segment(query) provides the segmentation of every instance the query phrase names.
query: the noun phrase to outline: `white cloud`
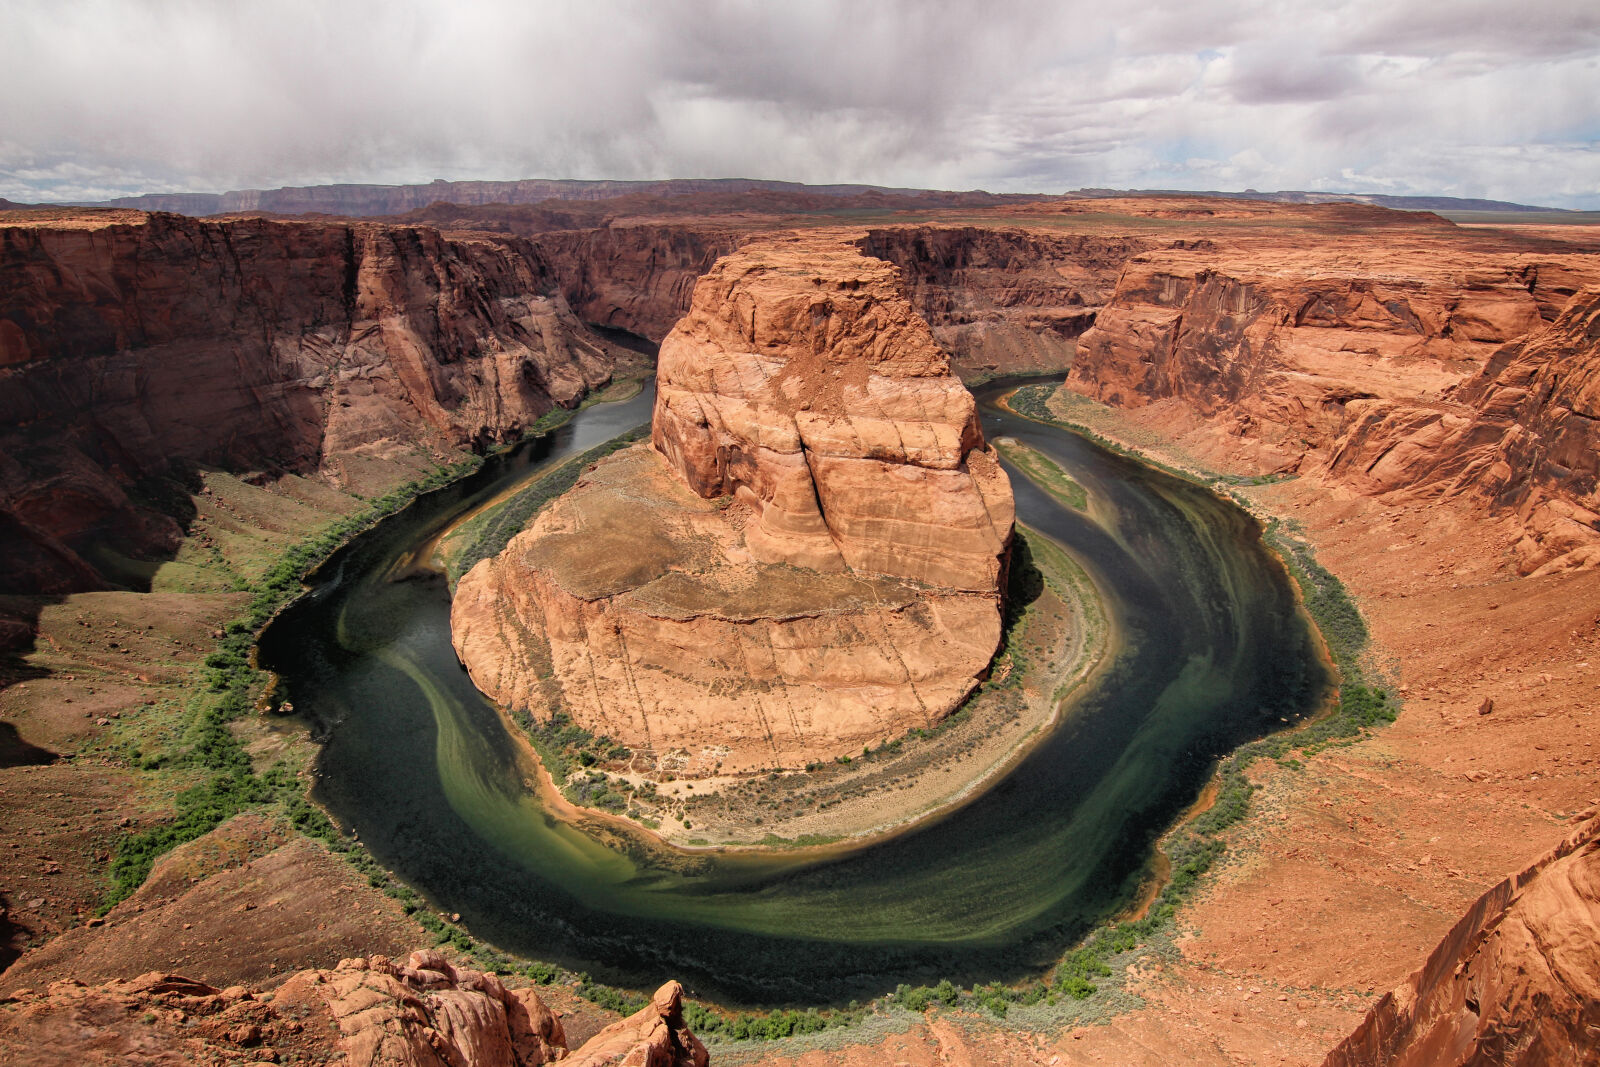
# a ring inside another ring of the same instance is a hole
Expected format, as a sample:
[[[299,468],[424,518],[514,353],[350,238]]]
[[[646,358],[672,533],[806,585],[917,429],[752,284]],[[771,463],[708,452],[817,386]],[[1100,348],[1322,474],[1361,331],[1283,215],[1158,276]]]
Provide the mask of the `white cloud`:
[[[537,2],[245,0],[0,0],[0,197],[62,201],[144,191],[207,190],[345,181],[410,182],[439,178],[743,176],[1050,192],[1084,185],[1365,189],[1482,196],[1600,208],[1600,8],[1561,0],[1429,0],[1398,5],[1389,0],[1220,0],[1216,4],[877,0],[779,5],[754,0]]]

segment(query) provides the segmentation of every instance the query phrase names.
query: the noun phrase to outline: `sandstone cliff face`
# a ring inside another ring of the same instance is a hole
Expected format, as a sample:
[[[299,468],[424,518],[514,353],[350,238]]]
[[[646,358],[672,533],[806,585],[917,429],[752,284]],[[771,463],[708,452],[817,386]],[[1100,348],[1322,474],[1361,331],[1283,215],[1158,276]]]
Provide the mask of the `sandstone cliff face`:
[[[1252,250],[1171,249],[1141,254],[1129,261],[1109,303],[1082,339],[1070,381],[1074,388],[1112,404],[1133,407],[1170,396],[1185,399],[1203,413],[1271,425],[1279,439],[1338,427],[1344,403],[1366,396],[1435,394],[1472,370],[1496,346],[1535,330],[1565,302],[1567,273],[1531,260],[1507,262],[1461,253],[1448,268],[1422,253],[1331,244],[1328,249],[1296,250],[1274,247]]]
[[[1070,365],[1078,336],[1093,323],[1096,310],[1110,298],[1124,261],[1158,243],[1147,238],[1041,234],[1015,228],[905,226],[874,228],[858,240],[864,254],[898,265],[913,307],[928,322],[961,376],[1062,370]],[[617,327],[660,342],[689,307],[696,280],[757,230],[753,225],[742,231],[728,222],[686,222],[677,224],[640,222],[536,234],[533,239],[560,278],[561,290],[576,313],[587,322]]]
[[[515,434],[555,404],[570,404],[611,376],[611,356],[569,312],[537,250],[519,241],[447,240],[426,229],[239,220],[220,222],[118,213],[107,223],[0,225],[0,512],[11,591],[61,591],[98,585],[87,551],[104,544],[133,557],[170,550],[180,532],[170,518],[138,500],[140,483],[162,476],[174,460],[256,471],[335,469],[341,455],[406,448],[441,449]]]
[[[637,224],[540,234],[533,239],[560,282],[561,292],[576,314],[586,322],[620,329],[660,342],[689,307],[696,281],[721,256],[733,252],[741,239],[737,232],[722,226],[684,226]]]
[[[300,971],[270,992],[237,986],[222,990],[179,976],[154,973],[92,987],[69,981],[55,983],[48,992],[18,991],[0,1018],[0,1051],[8,1063],[50,1065],[71,1063],[94,1067],[138,1063],[182,1065],[246,1062],[322,1062],[333,1057],[363,1067],[533,1067],[559,1061],[581,1067],[628,1064],[656,1067],[708,1067],[707,1051],[683,1023],[680,984],[667,982],[642,1011],[605,1029],[570,1052],[561,1020],[531,988],[509,989],[496,975],[453,966],[437,951],[423,949],[400,961],[380,956],[342,960],[336,968]]]
[[[900,266],[912,303],[953,358],[954,366],[964,376],[1059,371],[1071,366],[1079,336],[1093,324],[1097,310],[1110,299],[1125,261],[1157,244],[1149,238],[1043,234],[1019,229],[921,226],[872,229],[859,244],[865,253]]]
[[[1526,531],[1516,549],[1519,571],[1537,574],[1600,565],[1600,322],[1600,287],[1579,292],[1552,324],[1496,351],[1481,371],[1458,387],[1447,401],[1422,407],[1373,398],[1349,404],[1351,422],[1337,443],[1327,467],[1333,475],[1369,493],[1401,497],[1466,496],[1484,508],[1514,508]]]
[[[460,582],[451,614],[455,647],[480,688],[502,703],[545,715],[564,707],[585,727],[621,741],[641,756],[700,774],[804,766],[935,722],[961,702],[985,670],[1000,638],[999,587],[1014,514],[1009,484],[982,440],[974,404],[897,288],[894,268],[844,248],[773,242],[724,258],[696,287],[693,309],[662,346],[652,448],[638,445],[603,461],[494,559],[479,564]]]
[[[798,244],[765,244],[749,254],[726,257],[697,285],[692,310],[661,346],[652,440],[689,486],[706,498],[731,494],[756,510],[746,538],[756,558],[822,570],[892,575],[956,589],[993,592],[1013,516],[1008,483],[983,440],[972,395],[951,375],[947,358],[897,289],[894,269],[846,250],[812,250]]]
[[[1177,400],[1208,421],[1221,451],[1246,454],[1257,469],[1322,473],[1367,495],[1463,496],[1482,509],[1514,508],[1528,530],[1517,557],[1522,573],[1598,563],[1593,418],[1596,365],[1592,264],[1579,257],[1552,258],[1461,252],[1447,258],[1417,250],[1370,248],[1358,255],[1335,244],[1324,250],[1227,251],[1167,250],[1137,255],[1127,266],[1113,298],[1081,341],[1068,386],[1113,405],[1135,408],[1160,400]]]
[[[1553,851],[1484,894],[1438,945],[1425,965],[1402,986],[1381,998],[1354,1033],[1328,1055],[1323,1067],[1454,1067],[1600,1063],[1600,819],[1591,819]]]

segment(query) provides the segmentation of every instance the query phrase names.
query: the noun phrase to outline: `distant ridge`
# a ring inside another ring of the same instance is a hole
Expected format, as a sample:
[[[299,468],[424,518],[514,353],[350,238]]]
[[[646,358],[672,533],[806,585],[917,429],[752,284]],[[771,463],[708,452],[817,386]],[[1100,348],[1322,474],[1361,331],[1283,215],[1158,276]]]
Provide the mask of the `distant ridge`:
[[[466,206],[497,204],[525,205],[554,200],[602,200],[637,195],[667,197],[711,193],[781,192],[840,197],[874,194],[904,198],[950,195],[927,190],[852,184],[815,185],[775,180],[729,178],[636,181],[532,179],[509,181],[437,181],[416,185],[343,184],[209,193],[155,193],[79,205],[173,212],[193,216],[255,211],[288,214],[313,212],[349,216],[399,215],[443,202]]]
[[[196,216],[251,212],[282,214],[315,213],[342,216],[386,216],[418,212],[441,203],[473,208],[491,205],[525,206],[556,201],[591,202],[631,198],[735,197],[750,194],[765,194],[782,198],[881,199],[945,206],[1066,198],[1096,199],[1126,197],[1201,197],[1297,204],[1354,203],[1403,211],[1547,213],[1558,216],[1577,214],[1564,209],[1487,199],[1440,196],[1403,196],[1375,193],[1287,190],[1274,192],[1205,190],[1084,188],[1059,194],[995,194],[979,191],[960,192],[860,184],[810,185],[798,182],[742,178],[635,180],[528,179],[507,181],[438,181],[412,185],[338,184],[229,191],[221,193],[155,193],[73,204],[23,205],[0,199],[0,211],[31,207],[94,207],[161,211]]]
[[[1334,203],[1358,203],[1404,211],[1443,211],[1548,212],[1559,214],[1569,214],[1565,209],[1494,200],[1440,196],[1399,196],[1386,194],[1307,191],[1287,191],[1265,192],[1248,189],[1241,192],[1163,189],[1117,190],[1101,188],[1090,188],[1066,192],[1063,196],[1089,199],[1137,196],[1195,196],[1301,204]]]

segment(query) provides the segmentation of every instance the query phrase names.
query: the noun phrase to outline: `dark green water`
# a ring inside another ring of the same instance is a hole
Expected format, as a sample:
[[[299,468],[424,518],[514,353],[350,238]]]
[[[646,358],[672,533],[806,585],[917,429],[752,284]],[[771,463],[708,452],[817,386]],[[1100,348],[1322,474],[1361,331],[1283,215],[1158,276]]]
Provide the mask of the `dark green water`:
[[[1255,523],[1238,508],[1196,487],[1097,448],[1079,437],[984,407],[985,433],[1011,436],[1054,459],[1089,491],[1094,517],[1063,507],[1011,470],[1020,519],[1068,547],[1102,589],[1122,650],[1059,728],[992,789],[937,821],[875,845],[830,855],[679,855],[638,846],[617,850],[543,813],[501,720],[476,692],[450,647],[445,581],[409,565],[418,548],[458,516],[540,465],[578,452],[648,419],[650,392],[633,401],[590,408],[557,434],[421,501],[347,547],[323,568],[315,587],[264,634],[261,653],[324,740],[316,797],[389,867],[491,943],[640,988],[677,976],[700,993],[736,1004],[837,1002],[944,977],[963,983],[1018,978],[1046,967],[1125,896],[1147,864],[1153,842],[1195,798],[1221,754],[1313,711],[1328,684],[1285,576],[1264,548]]]

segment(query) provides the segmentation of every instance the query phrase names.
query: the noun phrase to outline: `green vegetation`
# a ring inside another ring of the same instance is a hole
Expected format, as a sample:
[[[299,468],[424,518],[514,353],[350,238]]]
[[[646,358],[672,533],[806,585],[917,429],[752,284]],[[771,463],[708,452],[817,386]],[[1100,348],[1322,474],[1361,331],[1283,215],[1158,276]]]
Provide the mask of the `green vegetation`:
[[[1001,455],[1020,469],[1029,479],[1063,504],[1076,510],[1086,510],[1088,506],[1088,496],[1085,488],[1069,476],[1067,472],[1046,456],[1014,440],[1002,438],[994,442]]]
[[[511,715],[528,738],[553,780],[566,798],[576,804],[616,813],[628,812],[635,794],[648,799],[654,799],[655,787],[651,782],[638,789],[625,780],[612,778],[599,770],[584,770],[606,764],[616,765],[632,758],[631,750],[607,737],[593,734],[572,721],[566,713],[558,711],[542,723],[525,710],[518,710]]]
[[[1339,676],[1338,703],[1331,713],[1287,735],[1257,743],[1266,747],[1261,754],[1282,760],[1292,748],[1308,756],[1334,743],[1348,743],[1362,736],[1371,728],[1394,721],[1400,710],[1386,689],[1369,683],[1362,660],[1369,644],[1369,633],[1360,612],[1340,581],[1316,561],[1308,545],[1287,535],[1281,523],[1274,520],[1264,533],[1266,543],[1275,550],[1300,588],[1305,607],[1321,633]]]
[[[361,511],[341,519],[289,549],[248,591],[253,594],[245,613],[228,624],[216,649],[205,659],[208,686],[189,701],[189,721],[176,752],[140,759],[144,768],[191,768],[204,776],[201,782],[176,794],[176,818],[123,838],[109,867],[110,887],[101,909],[102,914],[142,885],[159,855],[205,834],[242,810],[277,805],[298,826],[327,818],[303,799],[304,786],[281,764],[259,775],[231,724],[251,714],[266,685],[266,676],[253,665],[253,646],[259,632],[279,609],[302,590],[301,580],[355,533],[398,511],[418,495],[440,487],[477,468],[482,461],[474,457],[435,471],[369,502]]]
[[[632,754],[626,747],[602,735],[596,735],[576,724],[565,712],[557,712],[548,720],[540,722],[525,713],[517,717],[546,768],[557,782],[563,781],[579,767],[590,767],[602,762],[627,759]]]
[[[690,1029],[703,1039],[739,1041],[748,1040],[777,1040],[799,1035],[817,1033],[832,1028],[853,1026],[861,1021],[869,1012],[858,1007],[841,1010],[780,1010],[763,1013],[724,1013],[687,1001],[684,1006],[684,1018]]]

